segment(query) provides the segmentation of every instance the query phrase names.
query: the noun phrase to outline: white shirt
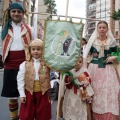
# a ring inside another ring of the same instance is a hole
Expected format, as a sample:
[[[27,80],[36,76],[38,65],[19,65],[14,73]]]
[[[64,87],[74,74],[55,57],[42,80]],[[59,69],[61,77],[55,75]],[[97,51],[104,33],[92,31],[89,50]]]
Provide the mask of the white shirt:
[[[10,47],[10,51],[19,50],[23,50],[24,48],[22,43],[21,34],[20,36],[21,30],[21,25],[20,27],[21,23],[16,24],[12,22],[13,32],[13,41]]]
[[[25,87],[24,89],[25,82],[24,82],[26,70],[25,65],[25,60],[21,65],[20,63],[19,71],[17,77],[18,90],[20,95],[20,97],[26,97],[25,92]],[[35,73],[34,80],[39,80],[39,77],[38,72],[40,64],[40,59],[37,59],[33,58],[34,62],[33,64],[35,65],[33,66],[35,70]]]
[[[87,44],[83,45],[83,55],[85,50],[86,45]]]
[[[10,51],[14,51],[18,50],[16,51],[23,50],[24,50],[23,42],[21,36],[20,32],[21,34],[21,23],[16,24],[13,22],[12,21],[13,33],[13,39],[12,43],[10,47]],[[31,29],[32,40],[35,39],[35,33],[33,29]]]

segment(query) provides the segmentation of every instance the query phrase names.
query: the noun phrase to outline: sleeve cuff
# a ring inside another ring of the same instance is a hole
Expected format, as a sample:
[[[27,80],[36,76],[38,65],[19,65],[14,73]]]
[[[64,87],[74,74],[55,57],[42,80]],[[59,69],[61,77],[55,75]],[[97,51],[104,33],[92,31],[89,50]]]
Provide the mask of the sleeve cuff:
[[[20,97],[26,97],[25,93],[26,92],[22,91],[20,93],[19,91]]]

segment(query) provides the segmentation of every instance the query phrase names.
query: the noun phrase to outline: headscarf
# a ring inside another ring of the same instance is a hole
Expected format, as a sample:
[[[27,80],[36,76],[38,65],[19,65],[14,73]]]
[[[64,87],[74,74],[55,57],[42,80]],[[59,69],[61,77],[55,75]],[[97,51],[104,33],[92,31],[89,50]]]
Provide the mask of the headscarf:
[[[97,25],[100,23],[101,24],[100,22],[103,22],[102,21],[101,21],[100,20],[97,24],[95,29],[88,42],[86,46],[83,54],[84,62],[84,67],[86,67],[87,59],[89,52],[92,46],[95,41],[99,36],[97,29]],[[113,35],[109,26],[108,27],[108,31],[106,35],[107,35],[107,41],[109,41],[109,44],[113,44],[115,45],[116,43],[116,40]],[[104,20],[103,23],[104,22],[105,22]],[[108,22],[106,22],[106,23],[107,23]],[[115,44],[114,44],[114,43],[115,43]]]
[[[99,36],[98,37],[97,27],[96,25],[96,27],[88,42],[85,48],[84,55],[83,53],[83,58],[86,59],[89,53],[90,49],[94,42]],[[109,26],[108,25],[107,39],[109,41],[116,42],[116,39],[114,38]]]
[[[23,7],[20,3],[16,2],[12,2],[14,3],[11,3],[8,9],[7,8],[3,14],[3,16],[2,23],[3,21],[2,26],[2,36],[1,34],[2,40],[3,40],[7,34],[8,33],[8,29],[11,28],[11,24],[10,15],[10,10],[14,9],[18,9],[22,11],[24,14],[25,11]]]
[[[40,39],[37,38],[32,41],[31,42],[29,45],[30,46],[25,46],[25,48],[26,60],[29,61],[31,60],[30,47],[38,46],[39,47],[43,49],[43,41]]]
[[[8,9],[9,10],[15,9],[19,9],[20,10],[24,13],[25,11],[23,7],[20,3],[16,2],[12,2],[14,3],[11,3]]]

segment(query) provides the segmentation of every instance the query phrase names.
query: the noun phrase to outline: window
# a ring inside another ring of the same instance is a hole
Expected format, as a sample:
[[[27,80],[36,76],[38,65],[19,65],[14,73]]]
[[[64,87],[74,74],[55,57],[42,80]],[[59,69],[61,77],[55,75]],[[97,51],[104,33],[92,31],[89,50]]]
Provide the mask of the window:
[[[117,32],[116,30],[115,35],[118,35],[118,31]]]
[[[34,12],[34,9],[32,5],[31,6],[31,12]]]

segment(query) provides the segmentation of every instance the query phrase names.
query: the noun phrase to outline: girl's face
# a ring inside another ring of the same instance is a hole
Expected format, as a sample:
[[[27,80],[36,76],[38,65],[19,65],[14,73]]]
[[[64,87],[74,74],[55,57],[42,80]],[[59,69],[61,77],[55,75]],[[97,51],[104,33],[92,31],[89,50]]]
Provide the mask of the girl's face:
[[[42,51],[42,49],[38,46],[32,46],[30,49],[31,54],[33,58],[37,59],[41,57]]]
[[[102,36],[106,36],[107,31],[108,33],[108,28],[106,24],[104,23],[100,23],[99,25],[98,23],[97,30],[99,35]]]
[[[76,70],[78,70],[82,67],[83,63],[83,58],[80,58],[78,62],[75,67]]]

